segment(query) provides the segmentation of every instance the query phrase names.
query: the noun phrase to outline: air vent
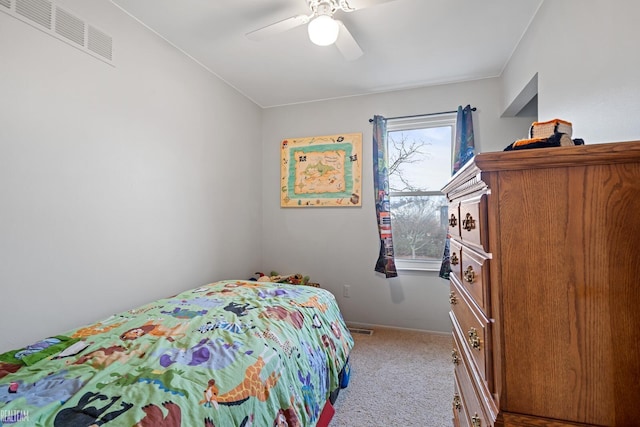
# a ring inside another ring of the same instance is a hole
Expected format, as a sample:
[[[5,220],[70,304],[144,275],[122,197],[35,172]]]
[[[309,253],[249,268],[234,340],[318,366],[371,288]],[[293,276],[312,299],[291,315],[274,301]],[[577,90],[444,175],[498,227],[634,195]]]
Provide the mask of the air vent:
[[[5,13],[64,42],[69,45],[77,48],[95,58],[112,65],[113,57],[113,41],[111,36],[94,27],[72,13],[58,6],[54,2],[47,0],[0,0],[0,12]]]
[[[356,328],[348,327],[349,331],[353,334],[359,334],[368,335],[372,335],[374,330],[361,328]]]
[[[58,7],[56,9],[55,32],[69,40],[76,43],[81,46],[84,46],[85,38],[85,26],[83,21],[64,10]]]
[[[16,13],[48,29],[51,29],[52,19],[52,3],[46,0],[17,0],[16,5]]]
[[[91,26],[89,26],[88,37],[88,49],[93,52],[111,61],[112,59],[112,39],[110,36]]]

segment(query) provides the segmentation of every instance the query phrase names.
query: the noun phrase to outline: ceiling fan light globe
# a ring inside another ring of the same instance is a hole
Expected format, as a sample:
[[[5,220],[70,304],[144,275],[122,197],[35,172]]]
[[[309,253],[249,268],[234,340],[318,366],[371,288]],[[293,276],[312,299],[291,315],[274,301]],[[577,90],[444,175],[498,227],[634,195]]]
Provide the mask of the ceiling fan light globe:
[[[315,44],[321,46],[327,46],[333,44],[337,39],[339,31],[339,24],[328,15],[320,15],[311,21],[308,26],[308,32],[310,40]]]

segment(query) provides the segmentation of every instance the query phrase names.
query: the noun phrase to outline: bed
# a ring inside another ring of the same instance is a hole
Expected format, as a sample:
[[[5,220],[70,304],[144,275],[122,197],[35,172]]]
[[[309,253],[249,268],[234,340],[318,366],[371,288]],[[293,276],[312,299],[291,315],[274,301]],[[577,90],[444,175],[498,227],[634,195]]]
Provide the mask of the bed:
[[[23,348],[0,355],[0,425],[21,424],[51,426],[203,426],[207,427],[254,426],[326,426],[324,410],[330,407],[344,381],[353,340],[345,325],[334,297],[329,291],[309,286],[239,280],[225,280],[180,293],[110,317],[92,325],[81,327]]]

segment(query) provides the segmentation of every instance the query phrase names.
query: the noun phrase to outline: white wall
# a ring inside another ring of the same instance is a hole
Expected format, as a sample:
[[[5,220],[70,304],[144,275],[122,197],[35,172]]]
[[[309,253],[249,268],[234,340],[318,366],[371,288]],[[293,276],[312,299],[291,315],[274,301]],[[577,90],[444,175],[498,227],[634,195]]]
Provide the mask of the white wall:
[[[149,301],[218,279],[248,277],[261,262],[260,234],[261,225],[261,147],[261,109],[149,31],[106,0],[60,0],[56,3],[113,37],[114,68],[2,12],[0,18],[0,352],[79,326]]]
[[[379,246],[373,197],[372,148],[372,127],[368,120],[375,114],[391,117],[453,110],[468,103],[478,108],[473,114],[477,151],[499,151],[516,139],[524,138],[534,118],[500,118],[502,103],[499,79],[489,79],[471,82],[265,109],[263,120],[263,264],[265,269],[284,273],[299,272],[307,275],[335,294],[347,321],[435,331],[450,331],[448,293],[448,282],[439,278],[435,272],[401,272],[398,278],[386,279],[374,272]],[[362,207],[338,208],[280,208],[280,165],[279,161],[280,143],[283,139],[355,132],[361,132],[363,136],[363,168]],[[344,284],[350,285],[350,298],[344,298],[341,291]]]
[[[503,74],[504,86],[503,108],[507,107],[534,75],[538,72],[538,116],[541,121],[560,117],[573,123],[573,136],[584,139],[586,144],[640,139],[640,122],[637,118],[640,114],[640,66],[638,18],[640,14],[640,2],[633,0],[606,1],[602,0],[545,0]]]

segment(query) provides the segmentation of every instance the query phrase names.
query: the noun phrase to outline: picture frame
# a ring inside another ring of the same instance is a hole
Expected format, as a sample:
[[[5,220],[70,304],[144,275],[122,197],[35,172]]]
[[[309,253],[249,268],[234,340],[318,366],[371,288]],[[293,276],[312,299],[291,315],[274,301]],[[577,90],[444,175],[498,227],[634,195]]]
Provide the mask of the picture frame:
[[[345,134],[286,139],[281,142],[281,207],[348,207],[361,206],[361,182],[362,132]]]

